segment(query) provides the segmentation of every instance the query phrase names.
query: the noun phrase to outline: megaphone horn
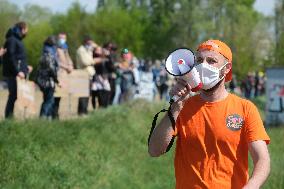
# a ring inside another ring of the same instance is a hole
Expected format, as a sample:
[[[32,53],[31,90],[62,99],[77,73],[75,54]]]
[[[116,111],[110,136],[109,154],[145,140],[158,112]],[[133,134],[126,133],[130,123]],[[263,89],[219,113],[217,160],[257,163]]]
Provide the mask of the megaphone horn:
[[[189,49],[185,48],[179,48],[170,53],[166,60],[165,65],[166,71],[170,74],[174,76],[178,76],[183,78],[191,87],[191,91],[195,92],[201,89],[202,85],[199,74],[195,67],[194,68],[195,60],[195,56],[193,52]],[[174,96],[172,100],[177,101],[178,100],[178,96]]]
[[[180,76],[184,75],[190,71],[194,65],[195,61],[195,57],[193,52],[190,50],[186,48],[179,48],[170,53],[167,58],[165,67],[168,73],[174,76]]]

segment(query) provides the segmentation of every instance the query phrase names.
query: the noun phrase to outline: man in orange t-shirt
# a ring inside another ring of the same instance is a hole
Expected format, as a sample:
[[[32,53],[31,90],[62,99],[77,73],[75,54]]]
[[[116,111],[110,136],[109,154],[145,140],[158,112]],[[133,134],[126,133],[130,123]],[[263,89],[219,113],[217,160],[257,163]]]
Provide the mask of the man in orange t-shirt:
[[[155,129],[150,138],[149,145],[149,154],[154,157],[162,155],[166,150],[173,135],[177,135],[175,163],[176,189],[191,189],[208,188],[212,189],[216,188],[221,189],[257,189],[261,187],[269,175],[270,169],[270,159],[267,146],[270,140],[265,130],[258,111],[254,104],[249,101],[232,94],[228,93],[225,87],[225,82],[231,81],[232,77],[232,53],[229,47],[224,43],[218,40],[209,40],[199,45],[196,56],[196,67],[203,83],[203,87],[199,94],[189,99],[188,95],[191,88],[185,81],[180,78],[177,83],[171,90],[170,94],[180,96],[179,100],[172,104],[172,113],[176,122],[175,126],[177,130],[173,131],[170,119],[166,115],[161,121]],[[252,176],[249,179],[248,170],[248,152],[250,152],[254,165]]]

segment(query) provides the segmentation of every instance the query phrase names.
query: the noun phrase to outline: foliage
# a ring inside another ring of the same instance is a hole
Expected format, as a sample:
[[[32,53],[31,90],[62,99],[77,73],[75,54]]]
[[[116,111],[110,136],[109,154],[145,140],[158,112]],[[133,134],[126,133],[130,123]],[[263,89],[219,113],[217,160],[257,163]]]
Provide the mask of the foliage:
[[[0,0],[0,14],[1,18],[0,39],[0,43],[4,44],[6,30],[10,27],[17,21],[24,20],[28,22],[30,27],[30,32],[25,41],[28,53],[28,57],[29,63],[36,67],[41,51],[43,41],[48,35],[63,32],[68,33],[68,41],[72,57],[75,62],[75,52],[82,42],[83,35],[91,35],[99,45],[109,41],[117,43],[120,49],[126,47],[133,51],[136,56],[146,59],[164,59],[170,51],[179,47],[184,46],[195,50],[198,44],[203,41],[211,38],[220,39],[229,44],[233,51],[233,64],[234,72],[238,78],[242,78],[248,71],[263,71],[268,66],[282,65],[283,43],[284,36],[282,31],[284,10],[282,1],[279,0],[275,12],[275,19],[271,17],[267,17],[257,12],[253,7],[255,0],[227,0],[223,1],[219,0],[204,0],[200,1],[196,0],[154,0],[150,1],[132,0],[99,0],[96,12],[88,12],[78,2],[74,2],[66,13],[54,14],[49,9],[35,5],[29,4],[22,11],[15,5],[6,0]],[[274,22],[275,24],[275,36],[273,32]]]
[[[145,19],[143,17],[143,11],[136,9],[137,10],[126,11],[120,8],[114,9],[107,9],[99,10],[97,14],[93,16],[89,23],[93,26],[94,38],[101,44],[107,41],[113,41],[118,44],[122,48],[127,47],[137,55],[141,57],[142,55],[143,57],[142,50],[144,44],[143,39],[143,35],[145,28],[144,23]]]
[[[0,0],[0,15],[1,19],[0,36],[0,44],[3,44],[5,40],[5,35],[9,27],[19,19],[21,13],[20,12],[19,8],[15,5],[10,3],[6,0]]]
[[[276,1],[277,3],[275,9],[275,39],[276,37],[275,44],[275,63],[278,65],[282,65],[283,67],[284,63],[283,58],[284,54],[283,50],[284,46],[284,34],[283,30],[284,24],[284,1],[282,0],[278,0]]]
[[[34,66],[35,68],[38,64],[39,60],[39,58],[41,55],[43,44],[47,37],[48,36],[53,34],[52,28],[50,26],[48,22],[42,22],[38,24],[36,24],[36,27],[30,27],[28,35],[24,41],[25,46],[28,54],[28,63]],[[33,75],[36,72],[32,72]]]

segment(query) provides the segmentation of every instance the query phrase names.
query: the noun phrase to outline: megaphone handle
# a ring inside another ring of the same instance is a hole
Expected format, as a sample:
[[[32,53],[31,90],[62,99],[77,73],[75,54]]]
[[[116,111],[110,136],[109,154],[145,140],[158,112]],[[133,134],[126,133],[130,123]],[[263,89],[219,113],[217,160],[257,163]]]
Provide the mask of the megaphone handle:
[[[174,95],[171,99],[170,101],[173,102],[179,101],[178,100],[180,97],[178,95]]]

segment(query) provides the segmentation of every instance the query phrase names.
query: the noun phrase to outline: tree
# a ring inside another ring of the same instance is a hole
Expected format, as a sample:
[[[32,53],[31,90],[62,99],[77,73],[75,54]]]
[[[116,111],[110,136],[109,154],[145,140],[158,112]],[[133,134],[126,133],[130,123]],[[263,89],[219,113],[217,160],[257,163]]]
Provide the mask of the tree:
[[[14,25],[18,20],[19,22],[21,12],[20,12],[19,8],[15,5],[6,0],[0,0],[0,16],[1,20],[0,35],[0,45],[1,47],[5,40],[5,35],[8,29]]]
[[[140,20],[142,12],[138,10],[126,11],[120,7],[116,9],[104,9],[100,11],[96,14],[91,17],[92,23],[90,20],[90,26],[93,30],[95,36],[94,37],[98,43],[102,44],[108,41],[112,41],[118,44],[120,48],[127,47],[137,55],[140,56],[142,55],[143,42],[143,38],[144,24]]]
[[[6,34],[9,28],[13,26],[18,20],[19,22],[20,15],[21,13],[18,7],[15,5],[6,0],[0,0],[0,16],[1,20],[0,35],[0,47],[2,47],[4,45],[5,39]],[[0,66],[0,80],[2,77],[2,66]]]
[[[29,32],[27,36],[24,40],[24,42],[28,58],[28,64],[33,66],[34,68],[34,70],[37,70],[36,69],[38,65],[39,59],[41,55],[44,41],[45,41],[48,36],[53,34],[53,31],[48,22],[43,22],[35,25],[30,25],[29,30]],[[33,77],[35,73],[35,71],[32,74]]]
[[[226,42],[231,48],[233,52],[233,66],[234,72],[240,79],[249,72],[247,71],[255,71],[261,69],[261,63],[260,59],[262,55],[259,53],[262,50],[258,48],[263,41],[260,37],[267,33],[267,28],[260,27],[259,23],[264,19],[257,11],[253,8],[254,0],[244,1],[246,0],[237,0],[239,1],[229,0],[222,1],[220,0],[215,0],[209,1],[207,0],[204,4],[204,10],[203,10],[206,19],[210,23],[206,24],[208,31],[203,35],[207,38],[214,38],[222,40]],[[260,28],[264,29],[261,31],[257,30]]]
[[[81,45],[83,37],[87,34],[94,34],[90,30],[89,26],[90,24],[87,19],[88,15],[86,12],[85,8],[84,8],[77,2],[76,2],[72,4],[72,5],[69,9],[67,13],[68,14],[58,14],[53,16],[50,22],[53,28],[53,31],[56,35],[61,32],[65,32],[67,35],[67,41],[69,48],[71,57],[74,62],[75,62],[75,57],[77,48]]]
[[[168,54],[172,50],[179,47],[187,47],[195,50],[200,42],[209,39],[219,39],[224,41],[233,49],[233,66],[234,72],[240,77],[244,76],[247,72],[262,69],[274,60],[274,55],[270,53],[273,47],[275,48],[275,60],[278,65],[283,64],[282,58],[284,54],[283,50],[284,36],[282,29],[284,25],[284,0],[278,0],[278,5],[276,9],[275,24],[275,43],[271,34],[271,19],[264,16],[254,10],[253,5],[256,0],[151,0],[147,1],[137,0],[99,0],[97,10],[92,13],[88,13],[77,1],[72,5],[66,13],[58,14],[53,14],[48,9],[33,5],[27,5],[22,13],[15,4],[14,5],[5,0],[0,0],[0,11],[2,27],[0,29],[1,36],[0,42],[4,43],[4,35],[9,27],[20,19],[28,21],[30,28],[30,32],[25,41],[28,51],[29,62],[36,65],[41,52],[42,44],[44,40],[48,35],[63,32],[67,33],[70,50],[72,59],[75,60],[76,49],[80,46],[85,35],[90,35],[100,45],[106,42],[111,41],[117,43],[120,48],[127,47],[137,55],[142,58],[149,59],[164,59]]]
[[[284,0],[278,0],[276,4],[275,11],[275,61],[276,65],[284,65],[283,57],[284,55],[284,50],[283,52],[284,46],[284,34],[283,30],[284,26]]]
[[[21,18],[30,24],[35,25],[44,22],[49,22],[51,17],[52,17],[52,13],[50,9],[42,7],[37,5],[27,4],[24,8],[24,10],[22,14],[21,13]]]

